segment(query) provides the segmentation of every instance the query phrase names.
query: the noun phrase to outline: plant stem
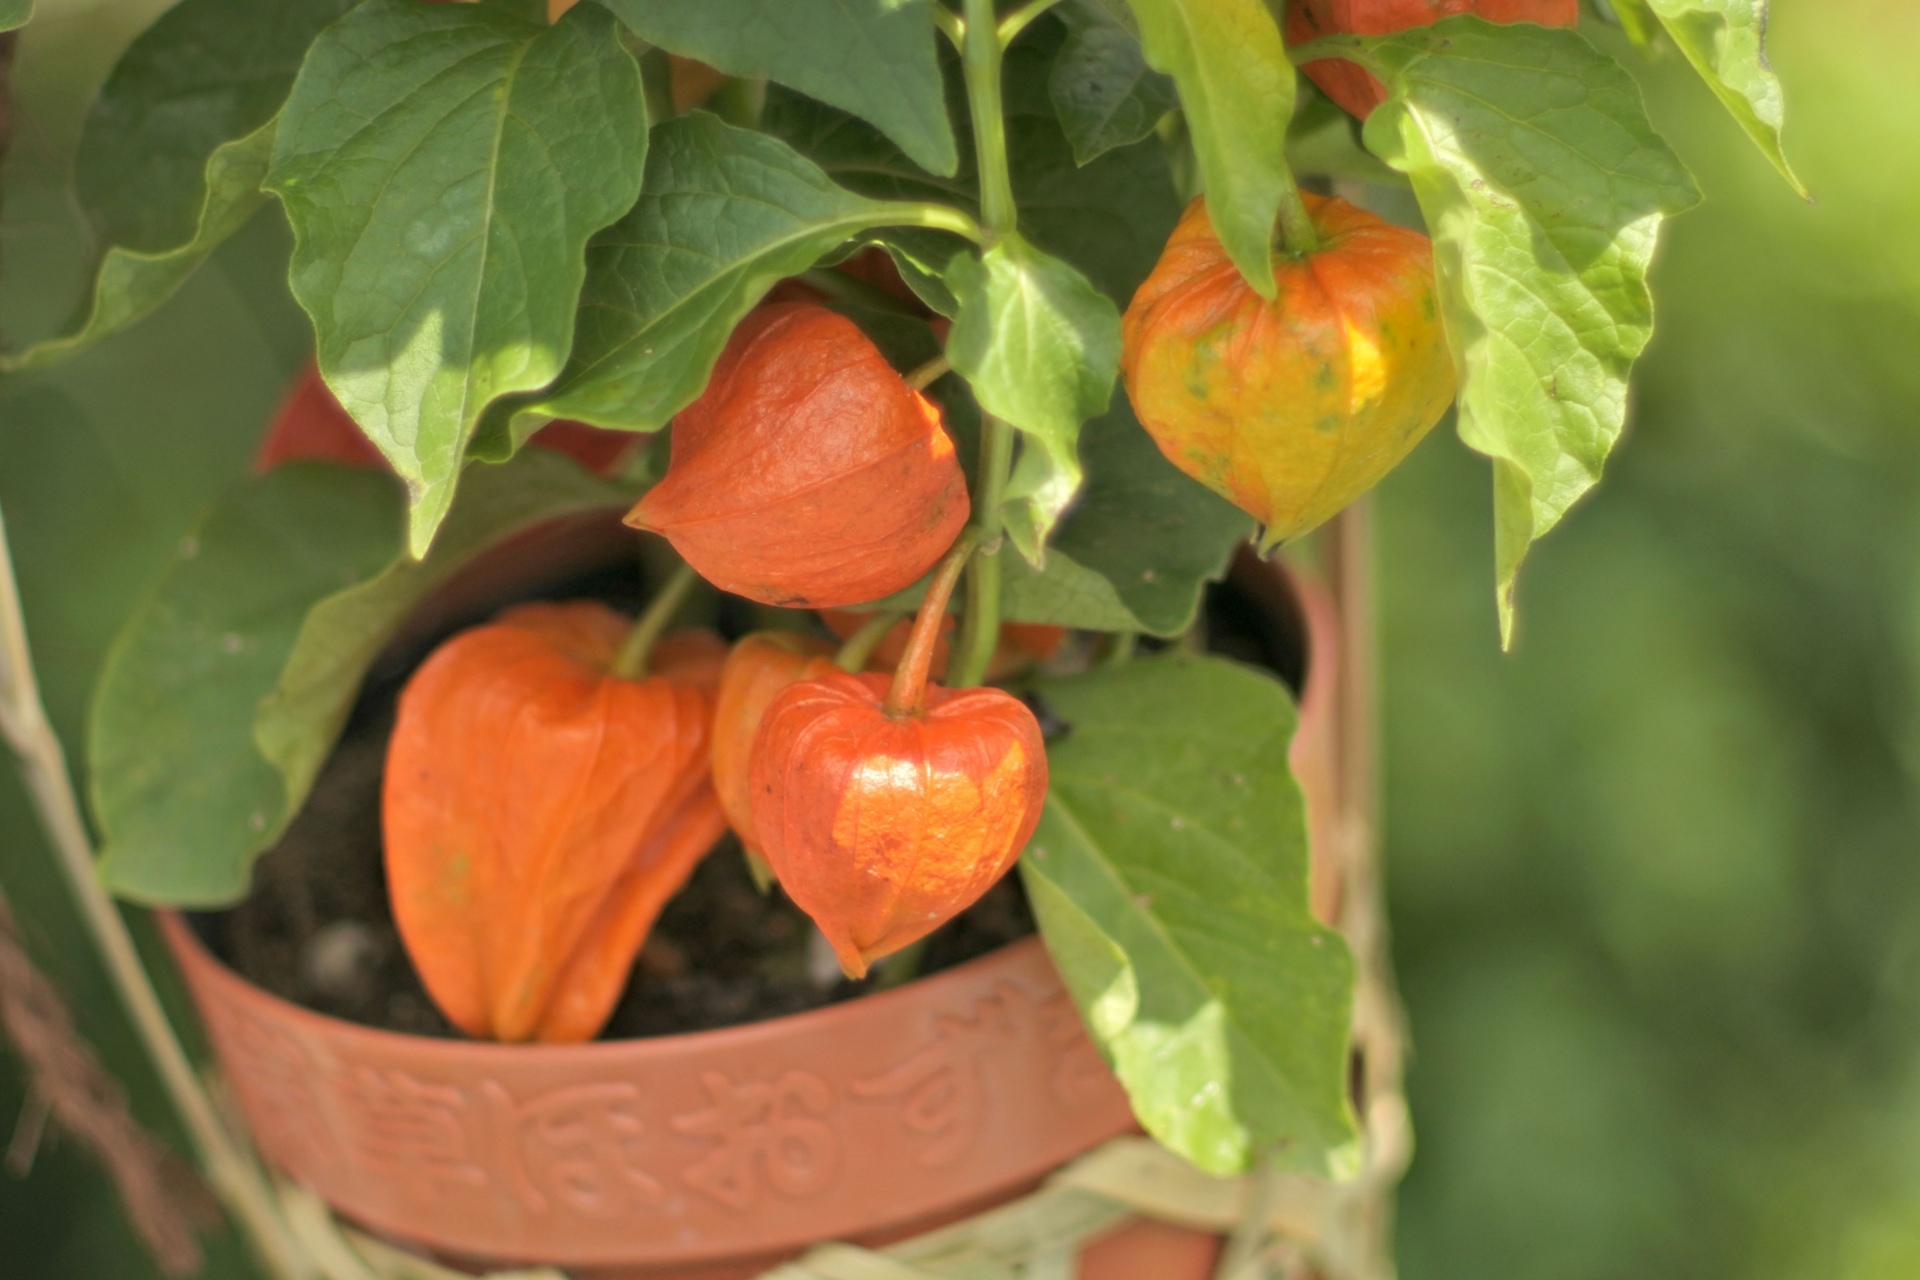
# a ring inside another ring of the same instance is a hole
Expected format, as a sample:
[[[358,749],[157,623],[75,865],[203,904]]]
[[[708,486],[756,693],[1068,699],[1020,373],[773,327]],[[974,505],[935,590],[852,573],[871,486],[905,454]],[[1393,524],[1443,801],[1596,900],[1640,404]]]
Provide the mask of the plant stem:
[[[209,1182],[243,1228],[268,1271],[280,1280],[303,1280],[312,1274],[278,1216],[273,1195],[257,1164],[225,1128],[172,1027],[118,910],[95,877],[94,854],[61,745],[47,718],[35,675],[4,523],[0,517],[0,727],[18,757],[37,812],[102,961],[194,1145]]]
[[[910,387],[917,392],[923,391],[934,382],[952,370],[952,366],[945,355],[932,358],[905,375],[905,380]]]
[[[884,704],[884,710],[891,717],[919,716],[924,713],[928,672],[952,591],[974,548],[973,530],[964,530],[937,568],[929,584],[911,633],[905,653],[897,667]]]
[[[1017,212],[1013,196],[1008,165],[1000,81],[1003,49],[998,34],[992,0],[963,0],[966,25],[962,51],[964,74],[974,135],[981,196],[982,215],[989,245],[1015,230]]]
[[[923,314],[908,303],[882,288],[833,269],[814,267],[800,274],[802,282],[824,294],[831,300],[870,308],[894,314],[918,317]]]
[[[612,674],[623,679],[638,680],[646,677],[648,655],[680,609],[693,588],[701,580],[690,565],[682,564],[648,605],[624,640],[610,668]]]
[[[1109,639],[1109,645],[1101,660],[1099,666],[1108,668],[1124,666],[1132,660],[1138,648],[1139,632],[1126,631],[1112,634]]]
[[[647,50],[640,58],[643,91],[649,124],[659,123],[673,118],[675,114],[672,93],[672,70],[670,58],[665,49],[656,47]]]
[[[932,11],[935,24],[954,46],[957,51],[964,48],[965,24],[958,15],[947,8],[938,0],[932,0]]]
[[[1003,50],[1008,47],[1029,24],[1055,5],[1060,0],[1030,0],[1025,4],[1014,10],[999,22],[995,35]]]
[[[840,669],[849,673],[857,673],[863,670],[872,652],[905,614],[902,610],[879,610],[850,636],[845,641],[835,656],[834,662]]]
[[[1013,427],[997,417],[983,414],[981,452],[972,504],[972,523],[982,550],[976,555],[969,574],[964,620],[955,657],[949,666],[949,687],[961,688],[979,684],[986,674],[999,634],[1001,513],[1013,450]]]
[[[1320,240],[1303,201],[1301,192],[1288,169],[1279,208],[1279,218],[1285,250],[1294,254],[1307,254],[1320,250]]]
[[[960,208],[929,201],[925,202],[904,203],[898,206],[899,215],[891,220],[890,225],[917,226],[954,233],[978,244],[986,243],[987,233],[978,222]]]

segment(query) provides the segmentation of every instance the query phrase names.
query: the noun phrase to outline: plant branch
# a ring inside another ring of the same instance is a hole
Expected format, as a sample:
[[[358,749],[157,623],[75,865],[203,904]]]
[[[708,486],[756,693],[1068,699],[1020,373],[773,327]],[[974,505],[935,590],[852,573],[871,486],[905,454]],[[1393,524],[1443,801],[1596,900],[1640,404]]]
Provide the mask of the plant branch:
[[[933,0],[931,7],[935,24],[958,51],[964,48],[965,24],[960,17],[937,0]]]
[[[1029,0],[1025,4],[1014,10],[1000,21],[996,30],[996,36],[1003,50],[1011,45],[1021,32],[1036,19],[1060,1],[1058,0]]]
[[[952,591],[974,548],[973,530],[963,530],[937,568],[924,596],[904,653],[896,669],[884,703],[886,714],[896,718],[922,715],[925,709],[928,673]]]
[[[989,244],[1014,231],[1017,212],[1013,196],[1008,165],[1000,80],[1003,49],[997,33],[993,0],[964,0],[966,29],[962,52],[965,81],[974,134],[982,213]]]
[[[639,680],[646,677],[648,658],[652,649],[679,612],[693,588],[701,579],[690,565],[682,564],[650,602],[624,640],[610,667],[611,674],[624,679]]]
[[[304,1280],[312,1274],[285,1229],[260,1169],[222,1124],[167,1017],[120,913],[94,876],[94,854],[62,748],[46,716],[37,685],[4,523],[0,516],[0,728],[18,757],[36,810],[107,971],[195,1147],[210,1184],[239,1221],[269,1272],[280,1280]]]
[[[952,367],[946,356],[941,355],[928,360],[905,375],[904,379],[915,392],[922,392],[934,382],[951,371]]]
[[[933,202],[899,202],[893,207],[899,210],[901,215],[894,225],[923,227],[957,234],[977,244],[985,244],[988,234],[981,224],[961,209]]]
[[[902,610],[879,610],[845,640],[835,656],[834,662],[840,669],[849,673],[858,673],[864,669],[873,651],[905,614]]]
[[[998,640],[1001,575],[999,557],[1002,540],[1002,508],[1013,453],[1013,427],[993,415],[983,415],[981,449],[971,521],[981,547],[969,572],[964,621],[955,657],[949,668],[949,687],[961,688],[978,684],[985,676]]]

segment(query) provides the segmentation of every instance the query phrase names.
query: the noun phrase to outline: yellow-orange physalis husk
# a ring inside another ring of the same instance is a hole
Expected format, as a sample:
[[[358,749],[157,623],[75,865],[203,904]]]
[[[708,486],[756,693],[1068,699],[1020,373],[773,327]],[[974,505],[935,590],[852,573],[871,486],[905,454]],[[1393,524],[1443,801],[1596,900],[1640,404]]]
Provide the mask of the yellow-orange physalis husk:
[[[749,782],[751,749],[767,705],[790,684],[834,671],[833,648],[821,640],[790,632],[761,632],[742,637],[730,650],[720,681],[711,751],[713,782],[728,821],[748,853],[757,857],[761,851],[752,824]]]
[[[402,693],[384,781],[383,820],[388,884],[397,926],[427,989],[449,1020],[472,1036],[508,1041],[583,1042],[604,1025],[658,912],[725,828],[709,777],[709,737],[724,643],[708,632],[682,632],[655,645],[648,677],[624,680],[608,670],[632,622],[600,603],[582,602],[520,606],[441,645],[415,673]]]
[[[924,712],[891,716],[885,708],[889,678],[836,672],[790,685],[767,707],[754,748],[750,775],[754,824],[764,855],[790,897],[816,922],[850,977],[863,977],[872,962],[926,935],[979,898],[1012,866],[1034,831],[1047,791],[1047,762],[1039,724],[1024,703],[997,688],[926,689]]]
[[[1381,479],[1443,415],[1455,392],[1455,375],[1439,316],[1430,241],[1340,200],[1301,193],[1322,244],[1314,253],[1275,253],[1276,300],[1264,300],[1246,284],[1210,227],[1203,198],[1189,204],[1152,273],[1136,293],[1123,319],[1122,376],[1138,418],[1171,462],[1261,521],[1263,551],[1319,525]]]
[[[725,590],[767,604],[813,608],[842,606],[880,599],[914,582],[946,551],[970,514],[964,476],[937,407],[904,381],[852,321],[810,302],[761,306],[735,328],[702,394],[674,420],[668,473],[627,516],[627,523],[663,534],[703,578]]]

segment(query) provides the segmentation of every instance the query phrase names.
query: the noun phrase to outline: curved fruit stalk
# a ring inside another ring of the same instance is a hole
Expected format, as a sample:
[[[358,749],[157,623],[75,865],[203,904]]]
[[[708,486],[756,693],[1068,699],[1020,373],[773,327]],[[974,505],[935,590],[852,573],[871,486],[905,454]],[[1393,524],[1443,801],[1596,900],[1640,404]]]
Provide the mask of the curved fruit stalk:
[[[1276,300],[1266,301],[1247,286],[1211,229],[1202,198],[1189,205],[1156,265],[1123,316],[1122,376],[1138,418],[1172,462],[1261,521],[1263,552],[1316,526],[1373,485],[1404,457],[1442,415],[1454,395],[1455,376],[1438,313],[1431,245],[1425,236],[1386,222],[1343,201],[1301,193],[1322,244],[1316,252],[1275,255]]]
[[[1579,0],[1288,0],[1286,14],[1286,43],[1293,48],[1323,36],[1339,34],[1382,35],[1434,23],[1447,17],[1468,13],[1496,23],[1530,22],[1548,26],[1570,27],[1578,24]],[[1388,96],[1378,79],[1355,63],[1335,57],[1307,62],[1300,69],[1319,88],[1352,115],[1363,120]]]
[[[999,638],[987,671],[987,680],[1001,679],[1054,656],[1065,639],[1067,628],[1048,624],[1002,623]],[[873,647],[866,669],[891,673],[905,653],[914,620],[904,617]],[[864,611],[831,609],[818,611],[822,622],[842,641],[851,638],[873,615]],[[950,613],[943,620],[930,662],[929,679],[944,679],[948,660],[950,639],[955,627],[955,619]]]
[[[568,1042],[590,1039],[609,1016],[652,921],[725,828],[708,773],[709,735],[724,643],[708,632],[682,632],[653,647],[651,676],[623,679],[609,670],[633,623],[599,603],[523,605],[445,642],[416,672],[402,693],[384,783],[383,820],[389,890],[401,936],[431,996],[456,1027],[479,1038]]]
[[[759,858],[762,851],[753,830],[749,783],[751,748],[767,707],[778,694],[796,681],[820,677],[834,671],[833,648],[824,642],[788,631],[751,634],[736,642],[729,654],[720,679],[711,749],[712,780],[729,823],[750,857]]]
[[[764,855],[791,899],[813,918],[850,977],[863,977],[872,962],[924,936],[975,901],[1010,868],[1034,832],[1047,791],[1047,761],[1038,722],[1022,701],[991,687],[950,690],[925,683],[935,627],[965,556],[963,548],[950,556],[928,597],[897,675],[832,673],[790,685],[769,704],[753,747],[750,775],[753,823]]]
[[[964,475],[936,407],[906,383],[851,321],[810,303],[782,303],[758,309],[734,330],[702,396],[675,418],[669,472],[627,516],[628,524],[662,533],[702,576],[723,589],[770,605],[830,607],[876,600],[914,582],[939,559],[969,517]]]

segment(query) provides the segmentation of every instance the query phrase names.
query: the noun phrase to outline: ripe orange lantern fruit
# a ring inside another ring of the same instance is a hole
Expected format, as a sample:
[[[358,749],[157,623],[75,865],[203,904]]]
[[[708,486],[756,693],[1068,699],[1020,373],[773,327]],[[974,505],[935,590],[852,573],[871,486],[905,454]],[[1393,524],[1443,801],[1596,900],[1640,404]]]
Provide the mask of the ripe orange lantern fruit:
[[[720,680],[711,753],[713,781],[728,821],[750,856],[760,857],[760,846],[753,830],[749,783],[751,748],[768,704],[783,690],[799,680],[817,678],[835,670],[831,645],[793,632],[763,632],[742,637],[729,652]]]
[[[936,407],[904,381],[851,321],[816,304],[795,302],[761,307],[733,332],[702,395],[674,420],[669,472],[626,517],[629,524],[662,533],[702,576],[723,589],[763,603],[799,607],[834,607],[879,599],[914,582],[938,560],[969,517],[964,475]]]
[[[894,677],[834,672],[790,685],[769,704],[752,750],[752,821],[764,855],[791,899],[814,919],[850,977],[863,977],[872,962],[920,938],[975,901],[1011,867],[1035,830],[1047,789],[1046,755],[1038,723],[1022,701],[992,688],[946,689],[925,682],[936,627],[965,553],[949,556],[927,597],[907,651]]]
[[[1321,243],[1317,251],[1275,254],[1276,300],[1264,300],[1247,285],[1215,236],[1201,198],[1186,209],[1154,270],[1137,292],[1123,318],[1122,375],[1137,416],[1170,461],[1261,521],[1263,552],[1318,525],[1382,478],[1440,418],[1454,395],[1455,375],[1440,323],[1430,242],[1425,236],[1390,224],[1343,201],[1302,192],[1302,198]]]
[[[1286,37],[1289,46],[1299,46],[1319,37],[1340,34],[1375,36],[1432,24],[1447,17],[1468,13],[1496,23],[1530,22],[1547,26],[1571,27],[1578,23],[1579,0],[1287,0]],[[1328,57],[1303,64],[1301,70],[1319,88],[1351,114],[1363,120],[1387,97],[1385,88],[1370,72],[1350,61]]]
[[[595,1035],[613,1008],[637,953],[660,910],[725,828],[708,773],[709,734],[724,644],[710,632],[684,631],[653,646],[651,675],[631,679],[615,673],[617,657],[634,628],[630,620],[595,601],[520,606],[445,643],[416,671],[403,692],[388,756],[383,802],[386,869],[397,926],[426,988],[451,1022],[470,1035],[506,1041],[582,1042]]]

